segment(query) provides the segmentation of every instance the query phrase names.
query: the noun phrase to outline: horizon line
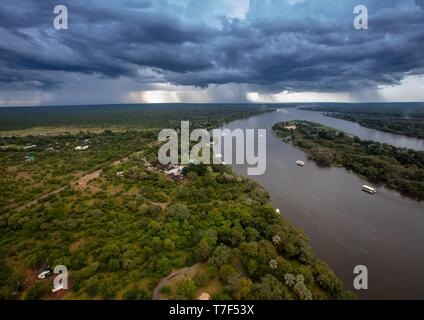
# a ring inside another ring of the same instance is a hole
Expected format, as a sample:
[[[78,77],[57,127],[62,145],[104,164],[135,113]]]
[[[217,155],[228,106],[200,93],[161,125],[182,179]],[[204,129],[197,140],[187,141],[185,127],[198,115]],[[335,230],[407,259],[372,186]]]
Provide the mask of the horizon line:
[[[364,104],[412,104],[416,103],[420,104],[424,104],[424,101],[371,101],[367,102],[261,102],[205,102],[180,102],[158,103],[128,103],[86,104],[67,104],[59,105],[53,104],[49,105],[30,105],[14,106],[0,105],[0,109],[5,108],[37,108],[60,107],[94,107],[105,106],[103,107],[112,106],[151,106],[158,105],[156,106],[177,105],[289,105],[316,104],[357,104],[355,105]]]

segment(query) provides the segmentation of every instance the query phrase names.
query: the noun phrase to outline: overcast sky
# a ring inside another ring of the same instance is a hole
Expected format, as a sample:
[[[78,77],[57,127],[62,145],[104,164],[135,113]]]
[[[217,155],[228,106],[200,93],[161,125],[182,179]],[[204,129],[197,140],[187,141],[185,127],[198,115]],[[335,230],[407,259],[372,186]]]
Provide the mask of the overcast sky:
[[[307,102],[330,101],[424,101],[424,0],[165,0],[2,0],[0,8],[0,105],[49,105],[160,102]],[[359,4],[367,5],[369,12],[369,30],[354,30],[354,7]],[[55,30],[53,8],[59,4],[67,5],[69,13],[69,30]]]

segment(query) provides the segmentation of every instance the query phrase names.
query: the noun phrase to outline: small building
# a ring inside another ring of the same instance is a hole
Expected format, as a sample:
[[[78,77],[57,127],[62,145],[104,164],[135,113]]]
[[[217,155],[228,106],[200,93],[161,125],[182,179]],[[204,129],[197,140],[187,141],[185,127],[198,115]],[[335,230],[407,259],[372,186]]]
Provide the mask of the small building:
[[[24,159],[26,161],[24,162],[31,163],[35,161],[35,157],[31,155],[27,155],[27,157],[26,155]]]
[[[24,149],[24,150],[28,150],[33,149],[37,147],[37,145],[27,145],[29,146],[25,146]]]
[[[295,125],[288,125],[290,126],[286,126],[285,129],[292,131],[297,129],[297,126]]]
[[[207,301],[211,300],[211,296],[207,293],[203,293],[199,296],[198,300],[203,301]]]
[[[79,146],[74,149],[77,151],[84,151],[89,149],[89,146]]]
[[[183,171],[185,167],[183,166],[170,166],[168,171],[165,172],[168,178],[175,180],[181,180],[183,177]]]

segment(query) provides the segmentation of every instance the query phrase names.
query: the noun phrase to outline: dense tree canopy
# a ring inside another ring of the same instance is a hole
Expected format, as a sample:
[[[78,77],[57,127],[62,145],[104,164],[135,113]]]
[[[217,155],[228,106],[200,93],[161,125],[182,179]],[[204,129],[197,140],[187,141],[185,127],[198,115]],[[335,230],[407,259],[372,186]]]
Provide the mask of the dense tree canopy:
[[[0,297],[8,299],[22,298],[33,299],[52,298],[48,281],[33,280],[42,269],[61,264],[69,267],[71,288],[62,298],[150,299],[154,288],[160,279],[177,270],[200,262],[208,266],[208,271],[180,284],[173,294],[180,298],[196,298],[196,293],[211,282],[220,284],[214,299],[325,299],[345,298],[341,283],[329,269],[313,255],[307,239],[302,233],[295,229],[269,205],[269,195],[261,186],[251,180],[236,176],[229,167],[221,165],[203,166],[191,165],[184,170],[184,178],[181,182],[168,179],[161,169],[147,164],[157,156],[157,145],[149,132],[130,131],[119,133],[83,134],[72,136],[29,138],[16,138],[3,140],[2,170],[9,173],[2,177],[3,198],[0,235]],[[30,207],[18,209],[9,205],[16,202],[22,204],[37,197],[41,191],[33,190],[35,184],[39,184],[39,190],[52,190],[78,178],[71,174],[77,171],[82,175],[98,168],[102,169],[100,176],[89,182],[85,188],[72,184],[57,195],[41,199]],[[23,162],[24,151],[10,147],[26,145],[30,141],[39,145],[33,152],[37,159],[31,164]],[[286,285],[285,278],[288,273],[305,278],[298,287]],[[74,146],[90,139],[90,149],[84,153],[75,153]],[[14,182],[13,175],[18,175],[26,170],[29,183]],[[52,175],[64,176],[51,186],[48,181]],[[65,154],[71,163],[60,161],[60,156]],[[60,151],[46,151],[51,146]],[[39,169],[45,172],[36,179]],[[62,171],[69,172],[68,177]]]

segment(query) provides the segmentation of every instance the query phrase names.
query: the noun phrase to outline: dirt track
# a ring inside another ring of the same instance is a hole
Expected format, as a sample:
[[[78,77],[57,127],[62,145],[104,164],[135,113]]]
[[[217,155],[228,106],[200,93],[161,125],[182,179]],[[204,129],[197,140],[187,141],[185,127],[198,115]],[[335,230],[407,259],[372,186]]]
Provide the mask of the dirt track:
[[[165,283],[171,279],[181,274],[192,270],[198,267],[199,264],[194,265],[194,266],[181,269],[178,270],[172,273],[168,276],[160,280],[158,284],[154,289],[153,291],[153,295],[152,300],[160,300],[160,290]]]
[[[54,191],[44,195],[37,199],[31,201],[24,205],[17,208],[16,210],[19,211],[23,210],[23,209],[31,207],[35,205],[40,201],[52,196],[56,195],[66,190],[69,186],[70,185],[63,187]]]
[[[16,210],[19,211],[23,210],[23,209],[31,207],[37,204],[38,202],[43,200],[51,196],[53,196],[57,195],[61,193],[69,187],[73,185],[78,185],[82,190],[86,189],[89,182],[101,176],[102,170],[98,170],[94,172],[84,176],[68,185],[51,192],[31,201],[24,205],[17,208]]]
[[[83,190],[85,190],[86,189],[89,182],[100,177],[102,170],[98,170],[85,176],[81,178],[77,181],[78,186]]]
[[[82,177],[75,181],[74,181],[68,185],[56,190],[42,196],[36,199],[29,202],[22,206],[16,208],[17,211],[20,211],[26,208],[27,208],[31,207],[35,205],[40,201],[52,196],[59,194],[65,190],[69,187],[74,185],[78,185],[81,190],[85,190],[90,182],[100,177],[102,170],[98,170],[94,172],[93,172]],[[111,164],[116,165],[128,161],[129,157],[124,158],[116,161]],[[145,163],[149,164],[150,165],[147,161],[148,160],[143,159]]]

